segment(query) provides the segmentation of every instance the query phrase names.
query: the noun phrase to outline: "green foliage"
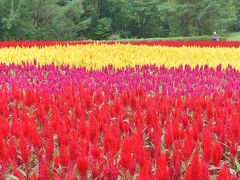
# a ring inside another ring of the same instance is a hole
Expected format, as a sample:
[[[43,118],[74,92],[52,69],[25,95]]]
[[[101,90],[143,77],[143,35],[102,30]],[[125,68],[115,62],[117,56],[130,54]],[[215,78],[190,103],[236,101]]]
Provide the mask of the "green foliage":
[[[233,25],[236,20],[236,17],[233,0],[206,0],[192,1],[180,1],[179,3],[171,4],[172,8],[170,10],[172,12],[169,18],[169,22],[171,29],[171,35],[174,36],[185,35],[183,36],[192,35],[199,35],[210,34],[214,31],[225,31],[229,29]]]
[[[141,38],[150,38],[157,37],[168,38],[178,36],[184,36],[192,36],[209,37],[213,31],[217,31],[220,35],[240,31],[240,4],[239,0],[0,0],[0,40],[17,39],[49,39],[68,40],[91,39],[110,39]]]
[[[235,23],[235,27],[234,27],[236,31],[240,31],[240,1],[236,0],[235,4],[235,8],[236,14],[237,19]]]
[[[140,38],[144,37],[144,38],[160,36],[161,26],[160,27],[161,21],[157,6],[161,3],[157,0],[132,0],[129,5],[130,15],[131,19],[130,20],[129,26],[128,26],[131,31],[131,36],[134,36]]]
[[[96,39],[106,39],[111,33],[111,26],[112,20],[109,18],[102,18],[97,21],[97,25],[95,31],[94,30],[94,35]]]
[[[54,32],[56,37],[54,38],[64,40],[74,39],[80,36],[89,26],[91,22],[91,18],[85,18],[83,17],[84,13],[83,6],[83,1],[81,0],[71,0],[73,1],[66,2],[65,6],[59,10],[59,13],[54,20]]]

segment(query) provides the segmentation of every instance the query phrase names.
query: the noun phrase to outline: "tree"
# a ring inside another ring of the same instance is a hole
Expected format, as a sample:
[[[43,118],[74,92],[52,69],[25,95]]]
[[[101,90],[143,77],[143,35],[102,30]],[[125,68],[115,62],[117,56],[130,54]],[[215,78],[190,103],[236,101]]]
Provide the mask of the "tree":
[[[53,18],[57,15],[57,10],[55,4],[55,0],[13,0],[9,1],[4,1],[2,7],[6,9],[5,14],[1,14],[2,16],[3,30],[2,39],[44,39],[44,38],[48,39],[52,36],[49,36],[51,29],[49,25],[53,22]]]
[[[222,33],[236,31],[240,31],[240,2],[237,0],[0,0],[0,40],[15,39],[48,39],[65,40],[88,39],[106,39],[129,38],[142,38],[161,37],[178,36],[201,35],[210,34],[214,31]]]
[[[202,35],[211,33],[214,31],[222,31],[226,30],[233,25],[236,18],[234,8],[233,1],[231,0],[216,0],[182,0],[173,4],[173,15],[169,18],[169,22],[171,27],[171,32],[173,36],[177,36],[181,35],[185,36],[190,35]]]
[[[128,26],[132,36],[135,36],[139,38],[146,38],[150,37],[159,36],[159,32],[161,31],[161,20],[159,14],[158,8],[157,8],[160,4],[160,0],[129,0],[129,9],[131,13],[130,14],[130,21],[129,26]]]
[[[233,30],[238,31],[240,31],[240,1],[236,0],[235,0],[234,5],[235,5],[236,19],[235,24],[233,28]]]
[[[56,38],[59,39],[65,40],[82,38],[85,30],[88,29],[89,26],[91,22],[91,18],[84,18],[83,0],[73,0],[68,2],[67,3],[60,11],[59,15],[55,18],[54,27],[54,31],[56,34]]]
[[[19,26],[21,23],[21,21],[19,19],[19,8],[21,4],[21,1],[16,1],[12,0],[10,1],[6,0],[2,0],[1,2],[0,0],[0,20],[1,18],[0,25],[0,38],[3,39],[11,39],[14,32],[15,31],[17,32],[21,30],[21,27]]]

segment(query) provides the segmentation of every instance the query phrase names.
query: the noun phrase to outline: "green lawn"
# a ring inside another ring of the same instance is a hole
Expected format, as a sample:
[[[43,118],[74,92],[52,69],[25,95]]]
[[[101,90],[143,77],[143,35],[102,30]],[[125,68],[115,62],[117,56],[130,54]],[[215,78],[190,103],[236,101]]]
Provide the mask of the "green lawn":
[[[227,40],[232,41],[240,41],[240,32],[236,32],[238,33],[233,33],[228,36],[227,39]]]
[[[177,41],[182,41],[186,40],[186,41],[190,40],[201,41],[199,40],[204,40],[206,41],[211,40],[211,35],[207,35],[205,36],[195,36],[181,37],[177,37],[161,38],[154,38],[138,39],[115,39],[103,40],[106,41],[110,41],[114,40],[119,41],[129,41],[127,42],[136,41],[155,41],[159,40],[164,41],[170,40]],[[220,35],[220,40],[235,41],[240,41],[240,32],[235,32],[237,33],[233,33],[225,35]]]

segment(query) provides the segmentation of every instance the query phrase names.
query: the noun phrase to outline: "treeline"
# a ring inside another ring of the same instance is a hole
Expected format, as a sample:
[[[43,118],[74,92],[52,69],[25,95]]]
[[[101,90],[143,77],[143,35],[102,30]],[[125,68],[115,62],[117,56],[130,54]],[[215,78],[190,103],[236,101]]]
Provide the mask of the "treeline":
[[[0,40],[18,39],[45,39],[49,40],[53,39],[60,40],[100,39],[140,38],[164,37],[210,35],[214,30],[221,34],[232,32],[240,31],[240,0],[0,0]]]

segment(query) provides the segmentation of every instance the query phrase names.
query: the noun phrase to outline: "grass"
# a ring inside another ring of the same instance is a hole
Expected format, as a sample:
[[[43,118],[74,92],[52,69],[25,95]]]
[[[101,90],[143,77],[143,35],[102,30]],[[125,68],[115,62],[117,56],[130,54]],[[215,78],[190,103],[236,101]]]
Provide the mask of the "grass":
[[[209,41],[211,40],[211,36],[190,36],[186,37],[177,37],[161,38],[150,38],[134,39],[116,39],[106,40],[102,40],[103,42],[110,41],[120,41],[124,42],[125,41],[129,42],[136,41]],[[228,40],[228,37],[224,36],[220,36],[220,39],[223,40]]]
[[[196,36],[178,37],[173,37],[163,38],[159,37],[153,38],[139,38],[141,39],[134,38],[124,39],[114,38],[106,40],[97,40],[100,42],[117,41],[125,42],[125,41],[129,42],[136,41],[211,41],[212,36],[210,35],[206,35],[204,36]],[[232,33],[223,35],[220,35],[220,40],[229,41],[240,41],[240,32],[236,32]],[[86,41],[92,41],[90,39]]]
[[[105,41],[129,41],[127,42],[136,41],[168,41],[170,40],[175,41],[191,41],[189,40],[198,41],[207,41],[211,40],[211,35],[207,35],[203,36],[196,36],[180,37],[176,37],[160,38],[162,37],[156,38],[149,38],[143,39],[145,38],[139,39],[116,39],[102,40]],[[236,33],[232,33],[224,35],[220,35],[220,40],[235,41],[240,41],[240,32],[234,32]]]
[[[119,41],[129,41],[127,42],[136,41],[144,41],[142,40],[147,41],[170,41],[168,40],[177,41],[184,41],[193,40],[197,41],[204,40],[211,40],[211,36],[190,36],[186,37],[176,37],[160,38],[161,37],[157,38],[149,38],[133,39],[114,39],[104,40],[106,41],[110,41],[114,40]]]
[[[227,38],[227,40],[232,41],[240,41],[240,32],[235,32],[237,33],[231,33]]]

